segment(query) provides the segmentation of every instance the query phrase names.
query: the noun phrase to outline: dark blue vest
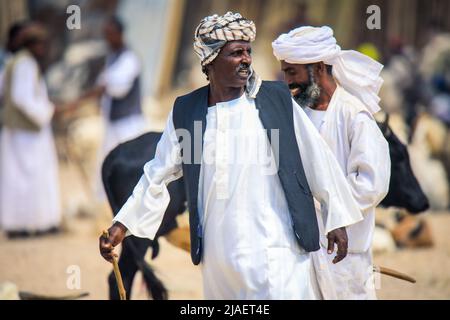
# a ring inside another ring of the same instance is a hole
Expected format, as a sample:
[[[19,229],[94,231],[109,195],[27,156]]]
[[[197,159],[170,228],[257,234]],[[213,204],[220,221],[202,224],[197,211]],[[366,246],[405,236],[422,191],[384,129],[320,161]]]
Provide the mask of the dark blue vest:
[[[293,223],[293,231],[300,246],[308,252],[319,250],[319,233],[313,198],[304,171],[295,135],[293,117],[293,106],[289,90],[283,82],[275,82],[263,81],[255,100],[261,121],[268,134],[269,141],[271,141],[270,129],[279,129],[279,150],[272,150],[279,153],[278,162],[278,173],[285,195]],[[194,138],[194,121],[200,121],[202,130],[201,135],[202,140],[191,143],[191,150],[186,150],[190,155],[191,159],[182,163],[183,173],[189,209],[189,214],[191,245],[191,257],[194,264],[200,264],[202,252],[202,232],[197,205],[198,191],[201,157],[194,158],[194,149],[203,145],[203,138],[206,127],[206,117],[208,105],[208,98],[209,86],[205,86],[184,96],[178,97],[175,102],[173,112],[173,121],[175,129],[186,129]],[[182,141],[182,134],[178,138]],[[180,141],[182,148],[184,143]]]

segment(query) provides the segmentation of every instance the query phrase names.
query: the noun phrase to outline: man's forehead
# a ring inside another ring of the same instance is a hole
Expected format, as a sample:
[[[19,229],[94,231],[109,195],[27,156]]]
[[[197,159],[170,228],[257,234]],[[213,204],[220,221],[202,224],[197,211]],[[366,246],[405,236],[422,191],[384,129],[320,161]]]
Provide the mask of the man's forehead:
[[[283,71],[287,71],[291,69],[297,70],[305,67],[305,65],[303,64],[294,64],[286,62],[285,60],[281,60],[281,68]]]
[[[232,41],[228,41],[225,45],[222,50],[225,49],[233,49],[237,47],[251,48],[251,44],[249,41],[239,40],[234,40]]]

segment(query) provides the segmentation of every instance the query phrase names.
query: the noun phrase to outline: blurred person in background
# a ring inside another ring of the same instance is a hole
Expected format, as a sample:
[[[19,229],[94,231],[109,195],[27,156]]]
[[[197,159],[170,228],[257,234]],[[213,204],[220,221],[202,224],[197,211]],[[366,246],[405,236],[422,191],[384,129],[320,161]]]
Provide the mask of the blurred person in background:
[[[5,48],[7,50],[0,52],[0,129],[1,131],[2,124],[1,119],[2,121],[3,103],[3,88],[5,68],[7,63],[20,48],[21,46],[21,32],[27,23],[24,22],[17,22],[10,27],[8,31],[8,36]]]
[[[413,46],[408,45],[399,37],[392,37],[389,42],[389,55],[386,64],[385,72],[390,74],[394,80],[394,84],[399,95],[401,105],[400,109],[405,122],[409,129],[408,134],[408,142],[412,141],[414,130],[418,117],[423,110],[422,107],[429,105],[430,97],[430,91],[428,86],[418,67],[419,63],[419,56]]]
[[[105,61],[105,66],[97,81],[97,86],[88,91],[68,108],[72,109],[78,105],[80,101],[89,98],[100,98],[100,102],[101,112],[105,127],[105,133],[102,145],[99,151],[98,160],[98,169],[96,173],[95,189],[99,198],[103,199],[104,195],[103,188],[100,177],[100,167],[106,155],[115,147],[119,144],[136,137],[145,132],[148,127],[146,120],[142,112],[141,101],[141,83],[140,79],[141,71],[141,64],[138,57],[126,44],[124,38],[124,26],[120,20],[116,17],[111,17],[106,22],[103,29],[104,37],[110,49]]]
[[[48,51],[48,34],[44,27],[37,23],[30,23],[23,29],[22,34],[23,47],[8,63],[5,70],[4,83],[4,106],[3,129],[0,146],[0,186],[1,226],[10,238],[29,235],[33,233],[44,233],[57,231],[61,221],[61,215],[57,157],[51,123],[55,108],[48,98],[47,88],[43,76],[43,67]]]
[[[21,37],[21,32],[27,23],[23,22],[17,22],[10,27],[8,31],[8,36],[5,48],[5,51],[0,51],[0,144],[1,142],[2,124],[2,120],[4,107],[4,103],[3,99],[4,93],[3,94],[5,67],[8,62],[20,48],[22,44]],[[0,205],[0,216],[1,214],[1,203]],[[1,227],[1,218],[0,220],[0,229]],[[0,199],[1,202],[1,196]]]

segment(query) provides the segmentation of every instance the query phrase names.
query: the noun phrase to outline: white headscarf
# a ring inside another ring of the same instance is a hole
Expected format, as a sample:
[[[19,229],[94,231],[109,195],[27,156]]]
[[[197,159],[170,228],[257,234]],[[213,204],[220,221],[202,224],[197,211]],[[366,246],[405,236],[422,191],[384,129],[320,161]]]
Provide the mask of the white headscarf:
[[[339,84],[346,90],[361,100],[372,114],[376,113],[380,110],[378,93],[384,80],[379,75],[383,67],[383,65],[363,54],[352,50],[341,50],[333,35],[333,31],[329,26],[317,27],[305,26],[293,30],[286,34],[280,35],[272,44],[274,54],[276,58],[294,64],[307,64],[321,62],[332,66],[332,74]]]

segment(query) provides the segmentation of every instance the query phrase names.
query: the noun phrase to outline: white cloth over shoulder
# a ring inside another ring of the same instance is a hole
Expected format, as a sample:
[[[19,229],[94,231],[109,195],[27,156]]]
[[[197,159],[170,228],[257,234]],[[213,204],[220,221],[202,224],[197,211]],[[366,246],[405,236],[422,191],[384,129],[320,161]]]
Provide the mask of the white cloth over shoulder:
[[[383,65],[363,54],[353,50],[341,50],[333,35],[333,31],[329,26],[317,27],[305,26],[293,30],[286,34],[281,34],[272,44],[274,54],[276,58],[294,64],[307,64],[321,62],[333,66],[333,75],[342,87],[352,94],[359,98],[367,107],[369,111],[373,114],[380,110],[378,93],[383,82],[382,78],[379,75],[383,67]]]
[[[208,109],[199,186],[198,206],[204,233],[204,244],[202,266],[205,299],[317,299],[321,297],[317,284],[310,255],[299,246],[295,238],[287,202],[277,172],[267,136],[259,117],[254,100],[245,94],[240,98],[218,104]],[[296,138],[303,157],[303,163],[309,185],[314,196],[328,208],[327,231],[356,223],[362,219],[360,212],[336,160],[319,134],[300,107],[296,105],[293,112]],[[125,225],[131,234],[152,239],[160,225],[169,200],[166,184],[182,175],[180,150],[170,113],[165,131],[157,147],[155,158],[144,166],[144,174],[125,205],[114,219]]]
[[[51,124],[54,108],[47,95],[47,90],[44,80],[37,77],[38,66],[35,60],[27,55],[16,62],[12,73],[11,94],[14,103],[29,117],[41,127],[40,131],[27,131],[3,127],[0,146],[0,224],[4,230],[11,231],[27,230],[32,231],[42,231],[59,225],[61,220],[61,213],[59,193],[58,164]]]

